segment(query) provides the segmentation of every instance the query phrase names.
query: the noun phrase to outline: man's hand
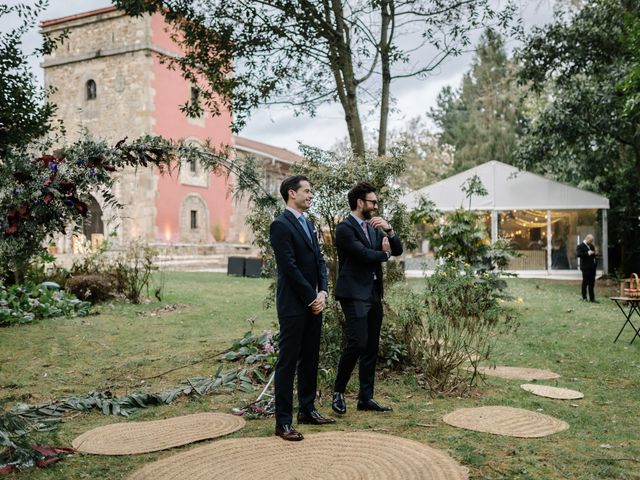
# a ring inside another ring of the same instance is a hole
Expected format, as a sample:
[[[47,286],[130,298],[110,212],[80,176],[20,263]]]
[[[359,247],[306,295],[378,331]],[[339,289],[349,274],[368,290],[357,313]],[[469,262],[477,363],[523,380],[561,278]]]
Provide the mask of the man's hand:
[[[382,240],[382,251],[383,251],[389,254],[390,257],[391,252],[391,248],[388,237],[384,236]]]
[[[381,227],[384,230],[389,230],[391,227],[389,223],[384,219],[381,217],[372,217],[369,221],[369,223],[372,227],[377,228]]]
[[[322,291],[318,292],[317,296],[313,303],[310,306],[313,314],[316,315],[320,314],[324,309],[326,306],[326,292]]]

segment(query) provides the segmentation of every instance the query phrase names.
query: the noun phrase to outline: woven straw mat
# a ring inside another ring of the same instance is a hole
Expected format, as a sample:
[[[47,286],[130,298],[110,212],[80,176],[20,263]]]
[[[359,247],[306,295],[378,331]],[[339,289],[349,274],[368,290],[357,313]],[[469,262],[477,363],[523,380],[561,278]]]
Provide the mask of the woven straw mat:
[[[568,429],[569,425],[565,422],[550,416],[536,412],[523,409],[500,406],[487,406],[489,407],[467,408],[459,409],[443,417],[443,421],[448,424],[459,428],[501,435],[526,438],[533,438],[546,436]]]
[[[537,369],[533,368],[526,368],[502,366],[498,366],[494,368],[490,367],[478,367],[478,372],[489,376],[493,376],[506,379],[516,379],[529,381],[538,380],[556,379],[561,376],[548,370]]]
[[[127,480],[173,480],[179,478],[194,480],[298,479],[303,480],[325,479],[340,480],[468,480],[468,469],[460,465],[444,452],[417,442],[393,436],[367,432],[328,432],[308,435],[300,442],[288,442],[274,436],[269,437],[232,439],[215,442],[152,463],[133,473]]]
[[[145,453],[166,449],[225,435],[241,429],[245,423],[244,419],[232,415],[220,413],[200,413],[161,420],[140,422],[127,422],[98,427],[79,436],[71,443],[76,450],[86,453],[106,455],[125,455]]]
[[[521,388],[536,395],[555,399],[570,400],[580,399],[584,397],[582,393],[578,391],[563,388],[534,384],[521,384]]]

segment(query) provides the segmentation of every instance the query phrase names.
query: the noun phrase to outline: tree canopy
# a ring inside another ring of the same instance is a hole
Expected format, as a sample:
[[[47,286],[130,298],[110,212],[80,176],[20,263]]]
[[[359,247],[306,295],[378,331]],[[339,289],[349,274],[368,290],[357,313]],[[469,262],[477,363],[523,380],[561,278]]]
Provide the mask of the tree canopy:
[[[184,76],[201,85],[203,106],[215,113],[224,108],[234,111],[235,128],[242,127],[252,109],[265,102],[291,105],[297,113],[314,113],[320,104],[338,102],[343,110],[351,147],[357,155],[364,156],[363,106],[378,111],[378,154],[383,155],[387,149],[388,120],[393,98],[391,88],[393,80],[410,77],[426,78],[435,73],[447,57],[460,54],[470,43],[471,32],[486,25],[508,28],[516,12],[514,3],[508,2],[503,9],[496,9],[489,0],[358,0],[351,2],[327,0],[113,0],[116,5],[131,15],[160,12],[174,29],[174,38],[183,48],[184,56],[167,60],[179,66]],[[184,109],[196,114],[202,106],[187,103]]]
[[[19,3],[12,5],[0,5],[0,19],[6,20],[8,24],[17,21],[14,27],[5,32],[0,32],[0,159],[5,155],[9,147],[24,147],[34,140],[46,134],[51,129],[55,107],[46,100],[46,92],[36,86],[34,75],[28,64],[28,56],[24,54],[22,47],[22,37],[30,29],[35,26],[38,16],[48,5],[47,0],[38,0],[32,5]],[[50,53],[59,39],[51,38],[45,35],[43,44],[32,55],[37,55]]]
[[[637,75],[639,70],[637,49],[640,3],[629,0],[596,0],[587,4],[572,16],[560,14],[552,24],[534,30],[518,55],[522,66],[519,77],[531,88],[531,94],[540,104],[540,110],[527,119],[518,155],[518,164],[526,169],[551,175],[559,180],[606,195],[611,201],[610,219],[611,235],[621,247],[622,261],[630,268],[629,260],[640,252],[640,133],[640,117],[635,103],[638,91]]]
[[[437,97],[437,107],[431,109],[430,116],[440,130],[438,137],[441,145],[449,145],[453,147],[453,163],[450,171],[458,172],[491,160],[512,164],[521,128],[523,89],[517,85],[516,63],[507,56],[503,38],[493,30],[487,29],[480,40],[471,69],[464,76],[459,88],[444,87]]]

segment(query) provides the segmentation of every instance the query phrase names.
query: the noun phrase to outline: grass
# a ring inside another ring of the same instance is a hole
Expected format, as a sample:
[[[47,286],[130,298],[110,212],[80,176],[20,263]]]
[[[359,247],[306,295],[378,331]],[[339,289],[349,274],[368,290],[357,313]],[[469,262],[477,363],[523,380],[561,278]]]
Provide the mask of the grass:
[[[640,479],[640,340],[629,346],[632,330],[628,327],[616,344],[612,342],[622,324],[622,316],[601,287],[598,291],[602,304],[579,303],[579,285],[572,282],[515,279],[509,281],[511,293],[524,301],[515,305],[521,315],[520,329],[499,339],[493,356],[496,364],[550,369],[562,375],[560,379],[541,383],[583,391],[585,398],[577,401],[558,401],[535,396],[519,388],[521,382],[489,378],[471,398],[429,398],[413,375],[384,375],[378,377],[376,398],[395,407],[393,414],[381,415],[355,411],[355,387],[348,396],[349,413],[332,428],[339,430],[372,430],[416,440],[445,450],[468,468],[473,479]],[[136,306],[117,303],[100,307],[98,315],[75,319],[49,319],[36,324],[0,329],[0,408],[7,409],[17,402],[37,403],[108,387],[119,393],[135,391],[161,391],[188,377],[211,374],[217,363],[213,359],[142,382],[142,379],[224,350],[250,327],[246,319],[254,317],[256,330],[270,328],[276,317],[273,310],[264,311],[261,306],[269,284],[264,280],[227,277],[221,274],[174,273],[167,276],[164,303],[181,303],[188,307],[156,316],[139,316],[137,312],[157,308],[159,304]],[[505,405],[541,411],[569,422],[569,430],[542,439],[516,439],[457,429],[442,423],[441,416],[457,408],[484,405]],[[192,447],[188,446],[170,451],[129,457],[72,456],[52,468],[29,471],[22,478],[39,479],[123,478],[144,464]],[[236,393],[207,396],[140,411],[131,420],[153,419],[203,411],[227,411],[256,395]],[[125,419],[90,413],[71,417],[54,432],[40,435],[40,442],[68,447],[75,436],[92,428]],[[267,436],[273,433],[273,419],[248,421],[246,427],[232,437]],[[322,412],[329,413],[330,391],[323,391],[318,404]],[[304,426],[304,434],[323,430],[319,427]],[[411,282],[413,288],[419,288],[419,280]]]

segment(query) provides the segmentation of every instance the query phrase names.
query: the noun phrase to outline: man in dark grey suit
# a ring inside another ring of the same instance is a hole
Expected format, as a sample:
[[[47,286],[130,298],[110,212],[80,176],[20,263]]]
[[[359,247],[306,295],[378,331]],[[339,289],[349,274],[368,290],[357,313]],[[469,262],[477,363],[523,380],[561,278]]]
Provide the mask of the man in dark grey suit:
[[[583,303],[587,301],[587,288],[589,293],[589,302],[596,303],[594,290],[597,265],[596,250],[593,244],[594,235],[588,234],[582,243],[578,244],[576,248],[576,254],[580,261],[580,267],[583,279],[581,289],[582,299]]]
[[[383,315],[382,299],[383,295],[383,282],[382,263],[388,261],[391,256],[400,256],[403,251],[402,243],[386,220],[376,215],[378,203],[375,189],[370,183],[362,182],[353,187],[348,193],[348,198],[351,214],[336,227],[336,244],[339,260],[339,268],[335,294],[340,303],[345,316],[347,331],[347,344],[339,362],[332,403],[333,410],[339,414],[347,413],[344,393],[355,364],[359,361],[359,376],[360,388],[357,410],[390,411],[390,407],[381,405],[373,399],[375,370],[379,345],[379,339]]]
[[[316,392],[322,317],[327,291],[327,276],[326,267],[314,226],[302,214],[310,207],[313,195],[308,179],[302,175],[285,178],[281,185],[280,192],[287,206],[284,212],[275,219],[270,226],[270,241],[274,252],[277,269],[277,281],[276,304],[280,329],[279,338],[279,353],[275,371],[276,435],[288,441],[300,441],[304,437],[292,427],[293,392],[294,378],[297,368],[299,409],[297,418],[298,423],[320,425],[335,423],[334,419],[322,417],[314,405]]]

